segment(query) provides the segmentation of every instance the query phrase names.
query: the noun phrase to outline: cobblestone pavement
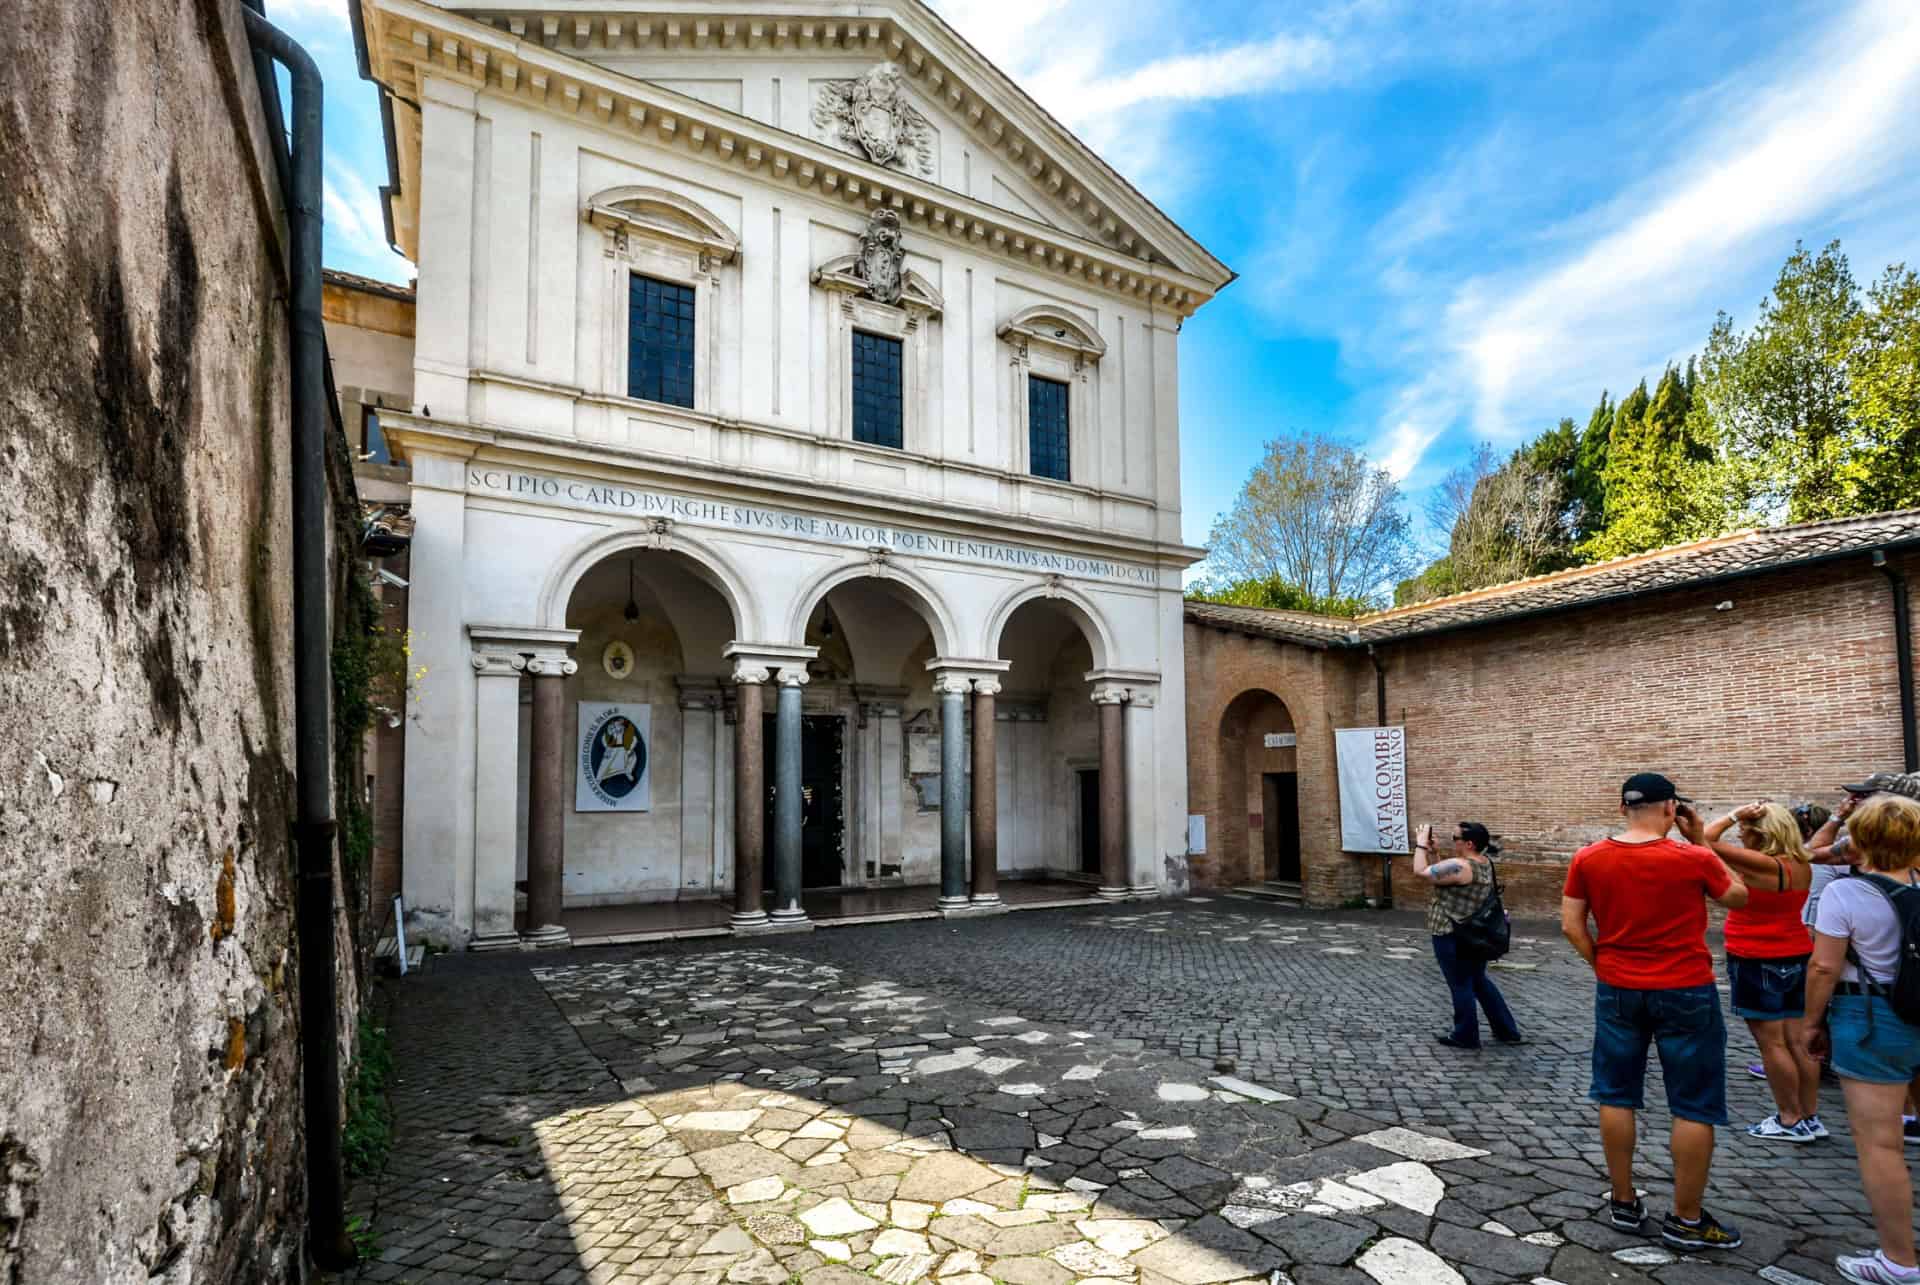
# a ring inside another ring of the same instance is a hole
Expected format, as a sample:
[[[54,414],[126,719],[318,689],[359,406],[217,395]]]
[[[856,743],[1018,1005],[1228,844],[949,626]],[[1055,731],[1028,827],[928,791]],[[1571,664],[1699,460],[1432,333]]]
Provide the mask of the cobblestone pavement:
[[[1736,1253],[1688,1259],[1595,1222],[1604,1187],[1585,1079],[1591,1036],[1591,978],[1556,939],[1522,937],[1500,980],[1532,1043],[1466,1055],[1431,1042],[1448,1021],[1445,993],[1419,921],[1407,915],[1319,916],[1226,898],[841,929],[801,936],[530,956],[445,958],[394,988],[399,1139],[385,1175],[356,1194],[379,1245],[360,1281],[615,1281],[1067,1285],[1078,1280],[1180,1285],[1279,1280],[1301,1285],[1833,1281],[1832,1255],[1872,1240],[1837,1099],[1826,1117],[1835,1139],[1799,1149],[1723,1134],[1709,1206],[1741,1224],[1748,1244]],[[1645,1114],[1641,1169],[1656,1214],[1666,1208],[1665,1113]],[[1736,1120],[1764,1115],[1765,1087],[1737,1069],[1752,1050],[1742,1031],[1730,1051]]]

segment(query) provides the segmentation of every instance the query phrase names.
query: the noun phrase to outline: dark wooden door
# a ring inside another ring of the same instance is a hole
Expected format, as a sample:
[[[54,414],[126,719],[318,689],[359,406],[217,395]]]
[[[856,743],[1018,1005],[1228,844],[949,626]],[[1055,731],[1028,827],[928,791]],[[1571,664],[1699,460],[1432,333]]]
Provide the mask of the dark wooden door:
[[[1100,775],[1097,769],[1078,771],[1080,826],[1080,872],[1098,874],[1101,869],[1100,842]]]
[[[802,717],[802,883],[805,888],[831,888],[843,885],[844,831],[844,720],[836,715]],[[775,832],[775,797],[776,719],[769,715],[764,722],[763,740],[766,788],[765,817],[768,860],[772,860]]]
[[[1297,773],[1264,773],[1263,781],[1264,842],[1266,846],[1268,879],[1285,882],[1300,882],[1302,877],[1299,841]]]

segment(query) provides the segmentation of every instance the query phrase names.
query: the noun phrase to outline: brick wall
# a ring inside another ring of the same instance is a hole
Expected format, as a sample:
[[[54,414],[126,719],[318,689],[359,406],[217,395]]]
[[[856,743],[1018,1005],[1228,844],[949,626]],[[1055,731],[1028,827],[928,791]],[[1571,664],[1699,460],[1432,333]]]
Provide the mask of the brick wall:
[[[1384,646],[1389,721],[1407,726],[1410,812],[1442,831],[1457,820],[1481,820],[1500,838],[1510,903],[1525,913],[1555,913],[1566,861],[1575,850],[1617,826],[1617,784],[1634,770],[1663,770],[1707,809],[1724,809],[1759,796],[1831,802],[1839,781],[1903,765],[1890,590],[1863,553],[1858,561],[1655,595],[1633,604],[1601,607]],[[1194,811],[1208,811],[1210,846],[1219,826],[1221,714],[1242,691],[1264,687],[1286,700],[1300,728],[1303,852],[1309,901],[1326,906],[1378,888],[1378,860],[1339,854],[1330,728],[1374,722],[1374,673],[1364,653],[1328,653],[1189,625],[1187,666]],[[1401,905],[1425,904],[1425,885],[1397,860],[1394,893]],[[1222,870],[1244,870],[1244,849],[1215,844]]]

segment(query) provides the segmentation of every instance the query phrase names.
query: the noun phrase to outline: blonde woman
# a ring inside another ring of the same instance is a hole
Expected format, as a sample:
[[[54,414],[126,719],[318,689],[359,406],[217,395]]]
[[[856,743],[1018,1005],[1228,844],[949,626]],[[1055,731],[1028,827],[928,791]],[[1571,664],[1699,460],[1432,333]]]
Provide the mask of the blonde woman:
[[[1746,883],[1751,894],[1746,905],[1730,912],[1724,926],[1727,971],[1734,1014],[1746,1021],[1761,1054],[1761,1063],[1777,1112],[1749,1128],[1748,1136],[1763,1140],[1805,1145],[1830,1136],[1818,1116],[1819,1065],[1801,1052],[1807,969],[1813,942],[1803,919],[1813,869],[1794,814],[1778,803],[1758,802],[1741,808],[1706,827],[1705,841]],[[1738,843],[1722,837],[1737,827]]]
[[[1885,988],[1896,978],[1905,941],[1894,898],[1911,898],[1901,885],[1920,885],[1920,802],[1884,793],[1859,804],[1848,819],[1848,833],[1861,861],[1856,876],[1836,879],[1823,894],[1817,913],[1803,1036],[1810,1057],[1830,1049],[1833,1067],[1841,1080],[1861,1175],[1880,1242],[1874,1253],[1839,1256],[1836,1265],[1842,1278],[1860,1285],[1903,1285],[1920,1281],[1920,1262],[1916,1262],[1912,1187],[1903,1147],[1902,1108],[1910,1090],[1920,1090],[1920,1028],[1902,1019],[1886,996]]]

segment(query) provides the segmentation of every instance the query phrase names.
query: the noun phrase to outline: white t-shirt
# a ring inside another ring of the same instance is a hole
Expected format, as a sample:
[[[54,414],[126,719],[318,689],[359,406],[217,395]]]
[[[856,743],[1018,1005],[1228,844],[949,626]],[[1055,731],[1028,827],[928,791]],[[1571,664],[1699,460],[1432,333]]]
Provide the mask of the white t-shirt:
[[[1820,900],[1815,930],[1826,936],[1851,939],[1852,948],[1874,982],[1890,983],[1897,973],[1901,943],[1900,925],[1887,895],[1865,878],[1839,878],[1830,883]],[[1848,961],[1841,976],[1844,981],[1860,982],[1858,970]],[[1920,881],[1912,871],[1890,877],[1912,883]]]

